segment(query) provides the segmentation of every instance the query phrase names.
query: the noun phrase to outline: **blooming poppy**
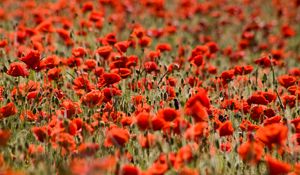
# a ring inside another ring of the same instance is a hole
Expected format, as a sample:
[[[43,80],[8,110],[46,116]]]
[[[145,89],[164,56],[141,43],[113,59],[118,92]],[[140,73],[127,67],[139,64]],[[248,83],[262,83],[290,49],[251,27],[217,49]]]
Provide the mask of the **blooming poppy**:
[[[56,80],[60,78],[61,74],[61,69],[59,68],[53,68],[49,70],[48,71],[47,75],[49,80]]]
[[[103,73],[100,78],[99,81],[98,86],[100,87],[107,86],[117,83],[121,80],[121,78],[118,74],[114,73]]]
[[[114,68],[116,69],[112,69],[111,72],[117,74],[122,78],[124,79],[128,77],[132,74],[131,70],[127,68]]]
[[[263,146],[258,143],[254,141],[247,141],[240,145],[238,149],[238,153],[242,160],[251,163],[249,164],[254,164],[259,163],[257,162],[261,160],[264,150],[263,152]]]
[[[171,51],[172,49],[170,44],[166,43],[160,43],[162,44],[158,44],[156,47],[156,50],[159,50],[161,52]]]
[[[83,103],[84,104],[90,107],[93,107],[100,104],[103,98],[101,91],[97,90],[93,90],[89,92],[83,96],[82,96],[81,100]]]
[[[252,107],[251,108],[250,115],[251,119],[256,120],[262,120],[264,115],[264,111],[266,108],[266,106],[260,105],[256,105]]]
[[[112,47],[110,46],[103,46],[98,48],[97,47],[96,53],[98,54],[105,59],[109,59],[108,58],[110,55],[112,51]]]
[[[27,55],[19,59],[24,62],[27,66],[28,67],[34,70],[38,69],[38,68],[40,64],[40,53],[38,51],[32,50],[27,54]]]
[[[155,117],[152,117],[151,122],[151,126],[154,131],[160,130],[164,128],[167,123],[166,122],[163,118],[157,116],[153,116]]]
[[[123,147],[128,141],[130,137],[128,130],[121,128],[119,128],[115,127],[107,131],[106,137],[105,141],[104,146],[108,147],[109,146],[113,146],[113,145],[117,147]]]
[[[17,109],[13,102],[11,102],[7,104],[6,105],[1,107],[0,110],[0,119],[3,118],[5,118],[16,114],[18,110]]]
[[[285,142],[287,138],[288,132],[288,128],[285,126],[279,123],[273,123],[259,128],[256,132],[256,138],[260,141],[266,145],[271,149],[273,145],[275,145],[282,146]]]
[[[48,134],[47,127],[43,126],[41,127],[33,127],[32,129],[32,133],[33,131],[34,135],[38,141],[43,142],[44,142]]]
[[[192,58],[192,63],[196,65],[198,67],[204,64],[204,59],[202,55],[198,55]]]
[[[219,130],[219,134],[221,137],[224,136],[229,136],[233,134],[234,130],[234,129],[231,122],[229,121],[224,122],[220,127]]]
[[[200,102],[194,102],[196,103],[191,106],[191,107],[186,109],[186,113],[187,115],[191,115],[195,120],[197,122],[208,121],[209,118],[207,110],[204,106],[202,106]]]
[[[293,76],[287,75],[281,75],[283,76],[279,76],[278,79],[279,84],[285,87],[286,88],[287,88],[295,84],[296,80],[297,79]]]
[[[177,118],[181,116],[180,115],[178,111],[172,108],[167,108],[159,110],[157,116],[162,118],[166,121],[172,121]]]
[[[139,113],[136,117],[136,122],[139,128],[139,129],[144,130],[149,129],[147,128],[151,128],[150,127],[151,122],[150,124],[151,118],[152,118],[150,114],[146,112],[141,112],[143,113]]]
[[[253,104],[257,104],[266,105],[270,102],[261,94],[254,94],[247,99],[247,103],[250,105]]]
[[[129,46],[129,42],[127,41],[121,41],[116,43],[115,42],[114,47],[121,53],[125,53],[127,50]]]
[[[151,39],[150,37],[146,36],[142,36],[139,40],[138,42],[141,47],[146,47],[150,45],[152,40]]]
[[[199,88],[201,89],[198,89],[198,93],[189,98],[187,102],[186,103],[186,108],[190,108],[192,106],[197,102],[200,102],[201,105],[209,109],[210,107],[210,101],[207,95],[207,93],[203,88]]]
[[[21,76],[23,77],[27,77],[29,74],[28,70],[23,63],[17,62],[13,62],[12,64],[11,62],[9,69],[7,70],[7,74],[13,76],[13,77],[17,77]]]
[[[138,175],[140,174],[140,170],[136,167],[132,165],[123,165],[120,171],[120,175]]]
[[[91,82],[86,75],[84,75],[76,77],[73,81],[73,87],[75,91],[76,89],[76,91],[81,89],[86,91],[88,92],[94,89],[95,87],[96,86],[92,83]]]
[[[72,55],[75,57],[82,57],[86,54],[86,50],[84,48],[80,47],[76,48],[73,48],[72,51]]]
[[[281,161],[274,158],[269,155],[268,154],[265,158],[267,164],[268,170],[270,175],[275,175],[286,174],[291,171],[291,166],[287,163]]]
[[[147,73],[155,72],[159,71],[159,67],[158,66],[155,62],[149,61],[145,63],[144,62],[144,67]]]
[[[64,100],[61,105],[61,114],[69,118],[75,115],[76,114],[80,114],[82,111],[79,104],[76,102],[74,102],[70,100]]]

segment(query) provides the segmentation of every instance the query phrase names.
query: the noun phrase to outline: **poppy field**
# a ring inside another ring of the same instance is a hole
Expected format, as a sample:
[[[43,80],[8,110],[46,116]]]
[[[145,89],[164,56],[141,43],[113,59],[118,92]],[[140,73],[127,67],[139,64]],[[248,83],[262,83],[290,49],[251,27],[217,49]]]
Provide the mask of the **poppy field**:
[[[296,175],[300,173],[300,0],[15,0],[0,0],[0,175],[28,174],[87,175],[111,174],[122,175],[201,175],[245,174]]]

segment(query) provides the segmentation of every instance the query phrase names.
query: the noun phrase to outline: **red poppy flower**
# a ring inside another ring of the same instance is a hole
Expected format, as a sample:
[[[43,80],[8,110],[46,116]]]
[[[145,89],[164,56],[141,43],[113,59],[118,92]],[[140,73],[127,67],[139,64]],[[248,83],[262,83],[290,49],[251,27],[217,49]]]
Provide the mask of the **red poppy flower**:
[[[121,80],[121,78],[118,74],[114,73],[103,73],[100,78],[99,81],[98,86],[100,87],[107,86],[117,83]]]
[[[108,45],[112,45],[116,43],[117,42],[116,35],[115,33],[110,33],[106,35],[102,40],[102,44],[106,45],[110,44]]]
[[[264,115],[270,118],[271,117],[275,116],[276,114],[274,110],[270,108],[268,108],[264,110]]]
[[[21,77],[26,77],[30,74],[29,73],[27,69],[23,63],[17,62],[13,62],[15,63],[11,63],[9,68],[7,72],[7,74],[12,76],[14,77],[23,76]]]
[[[296,78],[294,76],[286,75],[281,75],[283,76],[279,76],[278,79],[279,84],[285,87],[286,88],[287,88],[295,84],[296,82]]]
[[[237,111],[241,109],[241,106],[239,101],[234,99],[225,99],[221,104],[221,108],[224,109],[228,109],[232,110]]]
[[[283,125],[278,123],[274,123],[263,127],[260,127],[256,132],[256,138],[260,141],[266,145],[271,149],[273,145],[274,144],[280,146],[284,144],[287,138],[288,133],[288,129],[287,127]]]
[[[58,66],[60,64],[61,60],[58,56],[54,55],[50,56],[49,56],[41,61],[40,66],[42,68],[44,68],[45,67],[50,69],[56,67],[54,66]]]
[[[281,32],[283,36],[287,38],[295,36],[296,34],[295,30],[290,26],[286,24],[281,27]]]
[[[167,108],[159,110],[157,116],[162,118],[166,121],[172,121],[177,118],[181,116],[180,115],[179,111],[176,110],[172,108]]]
[[[103,98],[101,91],[97,90],[93,90],[89,92],[83,96],[82,97],[81,99],[82,103],[90,107],[92,107],[96,106],[100,104]]]
[[[114,127],[108,131],[107,132],[105,141],[104,146],[108,147],[110,146],[123,147],[128,141],[130,137],[128,130],[121,128]]]
[[[266,106],[260,105],[256,105],[252,107],[250,113],[250,117],[254,120],[259,120],[263,119],[264,113],[265,108],[266,110]]]
[[[259,129],[259,126],[251,123],[249,120],[243,120],[240,125],[239,127],[240,127],[242,131],[253,131]]]
[[[168,96],[169,97],[165,100],[169,101],[172,100],[176,97],[176,93],[174,87],[168,86],[166,86],[166,92]]]
[[[198,55],[194,57],[193,57],[191,61],[193,62],[191,63],[193,63],[198,67],[203,65],[204,64],[204,60],[202,55]]]
[[[269,118],[268,118],[264,120],[263,125],[264,123],[264,126],[275,123],[280,123],[280,122],[282,118],[281,116],[274,116]]]
[[[44,147],[42,145],[38,145],[30,144],[28,148],[28,154],[33,155],[37,155],[45,152]]]
[[[123,165],[123,167],[121,169],[120,175],[138,175],[140,174],[140,170],[136,167],[132,165]]]
[[[168,164],[166,163],[155,162],[157,163],[153,163],[151,167],[148,169],[147,173],[152,174],[158,175],[162,175],[166,173],[168,169]]]
[[[138,42],[141,47],[146,47],[150,45],[152,40],[151,39],[151,38],[147,36],[144,36],[140,38]]]
[[[209,49],[210,53],[216,53],[219,49],[219,48],[216,42],[210,41],[212,42],[209,42],[205,44]]]
[[[71,37],[70,34],[70,32],[64,29],[60,28],[61,29],[56,29],[57,34],[64,40],[65,45],[70,46],[71,46],[75,43],[74,42]]]
[[[88,92],[92,90],[93,90],[95,85],[91,83],[87,77],[88,76],[83,75],[83,76],[76,77],[73,81],[73,86],[74,90],[81,90],[81,89],[86,91]]]
[[[229,136],[233,134],[234,130],[233,126],[232,128],[232,123],[229,121],[224,122],[220,127],[219,130],[219,134],[221,137],[224,136]]]
[[[27,54],[27,55],[19,59],[24,62],[27,66],[28,67],[35,70],[38,69],[38,68],[40,64],[40,53],[38,51],[32,50]]]
[[[8,43],[6,40],[0,40],[0,48],[4,48]]]
[[[13,102],[11,102],[7,104],[6,105],[0,108],[0,119],[3,118],[5,118],[16,114],[17,113],[17,109]]]
[[[116,74],[120,75],[120,77],[124,79],[130,76],[132,72],[131,71],[130,69],[126,68],[114,68],[116,69],[112,69],[111,72]]]
[[[102,101],[106,102],[110,101],[112,97],[121,95],[122,91],[118,89],[113,87],[114,88],[104,88],[102,91],[104,98],[104,100]]]
[[[61,105],[61,109],[62,107],[61,111],[62,115],[67,115],[65,116],[69,118],[76,114],[80,114],[82,111],[79,104],[77,102],[73,102],[70,100],[64,100]]]
[[[159,67],[158,66],[155,62],[149,61],[145,63],[144,62],[144,67],[147,73],[155,72],[159,71]]]
[[[97,61],[93,59],[87,59],[86,61],[85,59],[84,65],[87,66],[83,69],[86,70],[90,70],[94,69],[97,65]]]
[[[263,58],[256,59],[254,62],[254,63],[264,67],[271,67],[271,64],[276,65],[275,60],[272,60],[272,63],[271,60],[267,57],[261,57]]]
[[[257,104],[266,105],[270,102],[262,95],[264,94],[253,94],[252,96],[247,99],[247,103],[250,105],[253,104]]]
[[[282,98],[283,105],[286,107],[287,105],[292,108],[295,107],[296,101],[296,96],[294,95],[283,95]]]
[[[73,48],[72,51],[72,55],[75,57],[82,57],[86,54],[86,50],[84,48],[80,47],[76,48]]]
[[[238,149],[238,153],[242,160],[250,163],[251,164],[256,164],[260,161],[264,151],[263,150],[263,146],[260,144],[254,141],[248,141],[240,145]]]
[[[163,44],[159,44],[156,46],[156,50],[159,50],[160,52],[171,51],[172,49],[170,44],[166,43],[161,43]]]
[[[200,104],[208,109],[210,108],[210,101],[207,95],[206,89],[205,91],[203,88],[199,88],[197,94],[189,98],[187,102],[186,103],[186,108],[192,107],[196,102],[200,102]]]
[[[147,130],[146,129],[150,128],[151,122],[150,124],[151,118],[152,118],[150,114],[146,112],[141,112],[143,113],[139,113],[136,117],[136,122],[139,128],[139,129],[143,130]]]
[[[252,72],[253,71],[253,67],[250,65],[246,65],[248,66],[236,66],[234,67],[234,71],[235,75],[246,75]]]
[[[90,2],[85,2],[82,7],[82,12],[84,13],[90,11],[94,10],[93,9],[93,2],[92,2],[88,1]]]
[[[231,81],[233,79],[234,75],[234,69],[230,69],[232,70],[223,71],[221,74],[221,78],[225,80],[226,81]]]
[[[262,94],[266,99],[266,101],[267,99],[269,103],[270,103],[276,100],[277,96],[275,92],[271,91],[266,91],[268,92],[262,92]]]
[[[191,115],[197,123],[198,122],[208,121],[209,118],[207,110],[201,103],[197,101],[197,102],[194,103],[191,107],[187,108],[186,109],[186,113],[187,115]]]
[[[268,169],[270,175],[275,175],[286,174],[290,172],[291,168],[291,166],[287,163],[285,163],[272,157],[269,155],[265,156],[266,162]]]
[[[63,148],[62,152],[68,151],[70,152],[75,151],[76,145],[74,137],[68,133],[65,133],[64,132],[57,134],[53,139],[53,141],[57,144],[62,148]]]
[[[152,129],[155,131],[160,130],[164,128],[166,124],[166,122],[163,118],[155,116],[153,118],[152,116],[151,123]]]
[[[292,120],[291,119],[291,123],[295,126],[297,134],[298,133],[300,133],[300,117],[298,117],[296,118]]]
[[[177,156],[178,161],[187,163],[191,161],[192,160],[194,155],[193,154],[193,150],[196,150],[197,149],[197,145],[196,144],[194,145],[188,145],[181,147],[178,151],[176,156]]]
[[[201,79],[200,81],[198,77],[188,77],[186,81],[187,81],[188,84],[192,87],[196,86],[200,86],[202,83]]]
[[[32,132],[33,132],[37,140],[41,142],[44,142],[48,134],[47,129],[48,128],[44,126],[42,127],[34,127],[32,128]]]
[[[129,46],[129,41],[122,41],[115,43],[114,46],[120,53],[125,53],[127,50]]]
[[[48,71],[47,75],[49,80],[56,80],[60,78],[61,76],[61,69],[59,68],[53,68],[49,70]]]
[[[112,47],[110,46],[101,46],[103,47],[99,47],[96,51],[97,55],[98,54],[105,59],[109,59],[108,58],[112,51]]]
[[[159,51],[151,51],[147,54],[147,58],[148,58],[152,61],[153,61],[158,58],[160,58],[161,54],[161,52]]]

